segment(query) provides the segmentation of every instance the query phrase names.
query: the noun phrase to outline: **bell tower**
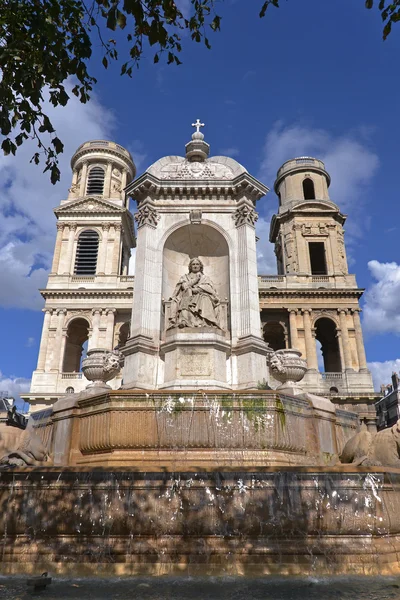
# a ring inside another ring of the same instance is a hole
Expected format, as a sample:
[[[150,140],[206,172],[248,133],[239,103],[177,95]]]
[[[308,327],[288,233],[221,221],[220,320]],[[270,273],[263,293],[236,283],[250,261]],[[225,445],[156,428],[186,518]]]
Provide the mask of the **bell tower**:
[[[40,292],[45,300],[43,329],[37,367],[33,374],[30,393],[25,396],[35,410],[51,404],[64,393],[81,391],[87,384],[80,369],[81,360],[87,349],[98,347],[111,349],[125,342],[129,334],[130,309],[133,291],[133,279],[128,272],[130,253],[135,244],[133,219],[128,207],[128,198],[125,193],[125,188],[134,178],[136,169],[130,153],[120,145],[107,140],[97,140],[83,143],[71,158],[72,182],[67,198],[55,209],[57,232],[53,261],[46,288]],[[120,386],[121,376],[110,385]]]
[[[315,282],[319,282],[317,277],[322,277],[321,282],[326,282],[326,277],[342,278],[348,275],[348,271],[344,240],[344,224],[347,217],[340,212],[339,207],[330,200],[328,189],[330,184],[330,177],[321,160],[305,157],[288,161],[280,168],[275,184],[275,191],[279,199],[279,213],[274,216],[271,228],[271,240],[275,245],[279,274],[300,274],[313,277]]]
[[[367,366],[361,327],[359,300],[364,292],[357,286],[355,275],[349,274],[344,241],[344,225],[347,218],[329,196],[330,177],[322,161],[311,157],[300,157],[286,161],[278,171],[274,188],[279,200],[278,212],[271,219],[270,240],[274,245],[277,259],[278,275],[260,276],[260,305],[264,338],[274,350],[287,347],[298,348],[307,361],[308,369],[304,381],[309,391],[323,395],[334,394],[353,396],[373,393],[372,378]]]

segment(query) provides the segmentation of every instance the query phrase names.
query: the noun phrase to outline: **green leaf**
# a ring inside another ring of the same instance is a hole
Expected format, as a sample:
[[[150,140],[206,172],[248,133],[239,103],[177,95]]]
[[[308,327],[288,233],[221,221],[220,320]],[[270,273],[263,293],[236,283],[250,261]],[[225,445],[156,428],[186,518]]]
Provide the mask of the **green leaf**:
[[[56,137],[51,140],[57,154],[63,153],[64,145],[58,137]]]

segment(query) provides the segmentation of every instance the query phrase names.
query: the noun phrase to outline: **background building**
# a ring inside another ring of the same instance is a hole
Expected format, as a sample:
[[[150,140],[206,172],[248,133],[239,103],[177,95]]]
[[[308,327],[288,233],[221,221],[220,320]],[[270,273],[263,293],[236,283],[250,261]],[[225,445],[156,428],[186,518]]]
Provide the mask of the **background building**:
[[[271,223],[270,240],[275,246],[278,275],[259,275],[259,295],[262,335],[272,349],[295,347],[301,351],[308,364],[304,384],[308,391],[329,396],[337,403],[354,407],[366,421],[375,422],[374,403],[378,396],[373,389],[372,378],[367,366],[361,327],[359,300],[364,291],[357,287],[355,276],[348,273],[343,227],[346,217],[329,197],[330,178],[322,162],[310,157],[301,157],[285,162],[278,172],[274,188],[279,200],[279,208]],[[135,244],[133,218],[128,208],[128,199],[124,190],[135,177],[135,166],[129,152],[116,143],[100,140],[83,143],[71,159],[73,175],[69,195],[54,212],[57,218],[57,235],[52,268],[46,289],[41,291],[45,300],[43,329],[37,368],[33,374],[30,393],[23,397],[32,404],[34,410],[53,403],[61,395],[82,390],[87,384],[79,368],[86,348],[102,347],[110,349],[123,346],[129,337],[134,278],[128,274],[130,251]],[[116,389],[121,385],[121,375],[110,383]],[[180,190],[171,188],[171,201]],[[142,193],[137,186],[129,186],[138,193]],[[187,177],[197,177],[189,169]],[[208,177],[206,169],[201,177]]]

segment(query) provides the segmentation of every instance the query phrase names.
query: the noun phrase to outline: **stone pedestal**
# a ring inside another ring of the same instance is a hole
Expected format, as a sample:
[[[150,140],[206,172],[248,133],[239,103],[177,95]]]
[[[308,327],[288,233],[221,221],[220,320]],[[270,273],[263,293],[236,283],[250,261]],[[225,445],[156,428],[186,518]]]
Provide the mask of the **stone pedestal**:
[[[227,373],[227,362],[230,352],[230,344],[225,339],[224,332],[214,329],[196,329],[186,328],[182,330],[174,329],[167,332],[166,341],[160,346],[160,353],[164,360],[164,383],[160,385],[160,389],[191,389],[198,387],[205,389],[231,388],[228,382]]]

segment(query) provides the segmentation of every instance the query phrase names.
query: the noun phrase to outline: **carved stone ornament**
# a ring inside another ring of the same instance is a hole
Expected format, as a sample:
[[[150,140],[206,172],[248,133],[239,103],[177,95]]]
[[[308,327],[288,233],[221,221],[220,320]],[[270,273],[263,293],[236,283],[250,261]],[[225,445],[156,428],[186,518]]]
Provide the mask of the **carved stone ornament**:
[[[236,227],[246,224],[253,226],[255,226],[256,221],[258,220],[258,216],[255,210],[251,207],[245,204],[240,207],[235,211],[234,218]]]
[[[139,228],[145,225],[148,225],[155,228],[157,227],[157,224],[160,218],[156,210],[147,204],[146,206],[141,207],[135,215],[135,219],[137,223]]]
[[[305,360],[301,358],[301,352],[294,349],[284,349],[275,351],[270,357],[269,362],[270,371],[276,380],[280,381],[282,385],[278,387],[289,387],[296,386],[297,382],[302,380],[307,369],[307,364]]]
[[[229,180],[233,178],[233,171],[228,166],[209,161],[203,162],[191,162],[186,160],[181,163],[171,163],[163,167],[160,174],[162,179],[178,179],[182,180],[191,179],[216,179]]]
[[[87,389],[98,388],[111,388],[106,382],[112,379],[117,375],[121,368],[123,363],[123,355],[118,351],[110,351],[100,348],[95,348],[88,351],[87,356],[82,362],[82,371],[86,379],[93,382],[87,386]]]

